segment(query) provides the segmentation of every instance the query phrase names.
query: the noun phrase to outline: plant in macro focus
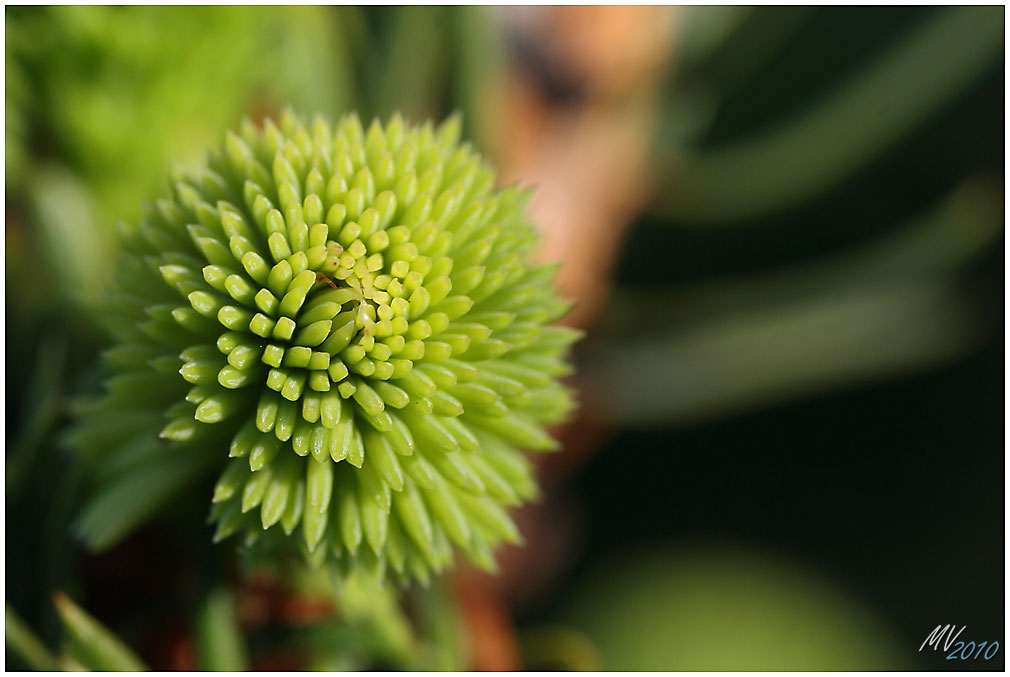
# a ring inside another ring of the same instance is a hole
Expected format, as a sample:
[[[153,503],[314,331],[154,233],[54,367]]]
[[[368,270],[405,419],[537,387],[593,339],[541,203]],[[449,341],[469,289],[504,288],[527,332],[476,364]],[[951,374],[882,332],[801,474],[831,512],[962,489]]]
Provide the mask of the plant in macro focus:
[[[578,333],[549,325],[569,308],[551,285],[555,267],[534,265],[527,259],[537,234],[525,215],[528,193],[514,187],[495,191],[495,173],[469,146],[459,144],[459,120],[411,128],[399,117],[364,128],[354,115],[332,127],[318,117],[310,124],[287,112],[278,126],[268,119],[261,130],[248,121],[196,170],[173,175],[171,197],[155,203],[140,226],[124,227],[124,252],[116,263],[117,285],[106,318],[117,340],[104,357],[112,373],[105,396],[84,406],[74,443],[91,468],[95,491],[78,524],[93,547],[108,546],[205,474],[219,473],[209,504],[217,542],[234,536],[253,554],[300,550],[311,563],[332,562],[344,575],[358,568],[425,580],[451,563],[456,548],[481,567],[494,568],[493,547],[520,539],[507,509],[535,496],[537,488],[523,450],[549,450],[556,445],[543,426],[562,420],[572,407],[571,393],[556,380],[569,371],[564,355]]]

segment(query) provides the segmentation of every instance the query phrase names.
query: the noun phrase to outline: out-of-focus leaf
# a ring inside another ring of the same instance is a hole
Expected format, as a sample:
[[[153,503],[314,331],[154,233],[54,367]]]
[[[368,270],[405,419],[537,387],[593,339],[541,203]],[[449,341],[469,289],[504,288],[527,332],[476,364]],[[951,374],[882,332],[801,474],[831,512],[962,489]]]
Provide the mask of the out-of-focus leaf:
[[[754,11],[754,7],[709,5],[684,7],[680,10],[678,22],[677,49],[678,67],[691,67],[718,50],[726,48],[726,42],[733,33]]]
[[[396,664],[408,666],[416,663],[418,647],[408,622],[397,601],[395,590],[381,581],[361,573],[355,573],[342,583],[337,592],[337,598],[342,617],[352,624],[366,629],[376,642],[375,648],[380,656]]]
[[[454,73],[454,102],[463,111],[464,137],[475,139],[479,146],[485,146],[489,140],[481,136],[490,130],[500,128],[503,122],[500,118],[500,112],[489,93],[505,80],[508,54],[501,25],[500,9],[486,6],[461,6],[453,8],[453,56],[450,65]]]
[[[41,641],[19,617],[9,604],[5,604],[5,644],[7,649],[18,655],[31,669],[39,671],[56,671],[60,669],[58,663],[54,657]]]
[[[87,669],[99,671],[143,671],[147,669],[143,663],[122,641],[89,614],[75,604],[65,594],[59,593],[53,597],[66,635],[67,651],[70,657]]]
[[[811,13],[812,8],[796,6],[780,7],[764,7],[757,11],[739,12],[740,8],[730,8],[715,6],[691,6],[683,10],[682,28],[678,37],[675,76],[666,108],[677,108],[679,98],[679,90],[683,87],[703,87],[719,94],[745,80],[777,53],[796,32]],[[704,34],[700,39],[692,36],[697,24],[703,25]]]
[[[758,138],[694,156],[684,156],[673,173],[674,189],[665,210],[680,224],[725,224],[790,208],[837,184],[936,114],[944,104],[975,81],[985,68],[993,64],[1003,46],[1003,10],[997,7],[958,7],[942,9],[864,72],[860,73],[808,112]]]
[[[354,109],[358,96],[347,38],[348,29],[341,20],[342,16],[328,8],[305,6],[290,6],[282,8],[257,8],[260,22],[258,28],[263,34],[276,36],[270,58],[264,60],[270,71],[258,75],[262,87],[269,88],[277,106],[290,105],[309,114],[320,113],[327,116],[335,116]]]
[[[46,253],[47,268],[57,280],[65,297],[81,302],[94,301],[110,277],[112,269],[108,264],[113,243],[111,229],[99,225],[96,219],[96,209],[87,187],[78,177],[59,166],[36,169],[31,188],[31,197]]]
[[[370,84],[374,94],[374,115],[384,119],[398,110],[409,118],[418,120],[438,114],[437,101],[447,84],[444,77],[448,62],[448,43],[447,14],[450,9],[408,5],[386,9],[392,13],[387,35],[383,36],[381,44],[386,46],[387,52],[381,60],[373,59],[380,70]]]
[[[998,185],[975,178],[961,185],[918,221],[862,248],[822,261],[756,277],[700,284],[680,290],[617,290],[606,317],[610,334],[587,353],[586,379],[602,393],[615,420],[638,424],[712,417],[813,392],[940,362],[971,348],[984,333],[985,317],[964,295],[948,290],[950,274],[991,248],[1001,232],[1003,195]],[[634,335],[614,329],[637,326]],[[645,327],[639,324],[642,317],[656,318]]]
[[[126,474],[121,480],[110,483],[90,500],[81,513],[77,527],[79,532],[91,548],[101,550],[111,546],[137,525],[147,520],[162,505],[184,487],[207,463],[208,459],[185,449],[169,449],[173,453],[149,460],[142,469]]]
[[[808,7],[763,7],[759,12],[748,8],[709,6],[691,6],[682,9],[672,79],[660,94],[662,101],[657,118],[655,154],[660,165],[665,153],[677,157],[683,150],[697,144],[708,130],[719,109],[720,101],[727,91],[753,74],[783,47],[799,28],[812,9]]]
[[[61,380],[66,356],[66,345],[64,337],[59,335],[51,335],[44,338],[39,348],[25,395],[27,405],[24,410],[24,419],[16,428],[18,437],[10,446],[6,469],[6,488],[8,500],[20,493],[27,473],[34,462],[45,438],[53,429],[58,413],[58,401],[62,394]]]
[[[641,339],[614,340],[587,350],[583,379],[613,421],[628,425],[649,425],[708,419],[749,408],[767,405],[835,387],[886,377],[949,359],[974,346],[983,334],[983,318],[970,300],[935,283],[921,282],[848,290],[701,322],[668,335]]]
[[[89,671],[89,669],[73,658],[65,654],[64,654],[59,657],[59,665],[61,670],[65,672],[84,672]]]
[[[29,124],[27,118],[27,103],[30,99],[30,87],[24,73],[16,67],[10,55],[11,48],[10,39],[8,39],[5,50],[5,186],[16,187],[22,182],[27,150],[27,132]],[[5,14],[5,29],[9,34],[10,19]]]
[[[201,668],[208,671],[244,671],[248,669],[248,658],[241,631],[238,623],[234,597],[226,588],[219,587],[210,591],[201,607],[197,620],[196,636]]]
[[[635,326],[635,320],[647,313],[656,320],[648,326],[636,328],[635,335],[668,331],[685,322],[722,316],[819,296],[837,295],[846,289],[922,280],[936,280],[970,264],[992,247],[1002,232],[1003,196],[1000,184],[980,178],[965,181],[942,199],[923,217],[853,250],[837,254],[825,260],[807,262],[781,270],[753,276],[706,282],[670,289],[642,289],[616,288],[601,332],[620,334],[619,328]]]

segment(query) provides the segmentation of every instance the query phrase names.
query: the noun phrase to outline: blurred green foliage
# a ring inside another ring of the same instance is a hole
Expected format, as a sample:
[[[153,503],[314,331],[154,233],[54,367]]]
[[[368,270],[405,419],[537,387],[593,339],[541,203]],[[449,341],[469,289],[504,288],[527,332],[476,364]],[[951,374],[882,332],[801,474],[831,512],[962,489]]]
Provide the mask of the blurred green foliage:
[[[351,102],[337,19],[324,8],[267,8],[215,7],[197,11],[168,7],[111,7],[16,8],[6,11],[6,55],[13,86],[7,88],[7,107],[16,123],[7,125],[7,184],[10,197],[25,199],[40,229],[48,256],[66,293],[76,299],[94,303],[105,283],[116,244],[114,223],[139,218],[143,201],[156,195],[164,183],[165,169],[173,162],[191,162],[242,116],[290,102],[310,110],[337,111]]]
[[[1001,179],[990,174],[966,174],[946,179],[942,195],[922,187],[949,170],[936,163],[904,176],[880,171],[912,148],[920,135],[994,71],[1003,43],[1001,7],[952,7],[911,12],[871,10],[880,21],[863,36],[828,26],[847,11],[803,8],[697,8],[687,8],[681,22],[682,55],[666,89],[655,158],[658,188],[634,232],[650,243],[624,254],[633,276],[652,270],[650,279],[630,280],[619,273],[611,302],[584,357],[584,378],[614,422],[634,426],[658,426],[715,418],[853,384],[883,379],[953,359],[975,349],[994,330],[989,315],[962,281],[963,273],[992,252],[1003,233]],[[693,281],[676,269],[675,243],[695,240],[720,243],[696,258],[710,272]],[[869,201],[852,187],[870,176],[881,182]],[[887,218],[878,203],[889,200],[907,210],[899,219]],[[794,256],[791,251],[816,251],[830,241],[846,243],[818,255]],[[727,255],[749,245],[743,271]],[[661,265],[653,252],[667,252]],[[839,202],[850,210],[838,215]]]
[[[701,226],[728,225],[769,213],[779,213],[813,198],[835,186],[892,148],[976,81],[1002,48],[1003,34],[997,8],[957,7],[941,9],[889,45],[876,59],[831,84],[832,90],[749,137],[709,149],[692,142],[674,150],[677,159],[668,176],[676,183],[668,202],[659,205],[673,217],[670,223]],[[739,49],[730,41],[718,55],[723,58]],[[728,12],[723,21],[734,22],[737,14]]]

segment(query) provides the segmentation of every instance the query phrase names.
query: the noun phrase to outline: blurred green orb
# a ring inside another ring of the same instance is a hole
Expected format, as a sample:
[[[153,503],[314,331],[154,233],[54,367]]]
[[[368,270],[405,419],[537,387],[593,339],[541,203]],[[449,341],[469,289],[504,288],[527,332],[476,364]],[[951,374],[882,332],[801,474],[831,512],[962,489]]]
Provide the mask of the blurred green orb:
[[[902,662],[885,624],[842,589],[791,562],[743,549],[717,549],[653,551],[624,557],[592,572],[577,588],[564,616],[573,627],[583,630],[601,653],[604,670],[653,671],[787,671],[882,670],[909,669],[911,661]],[[913,656],[917,647],[908,647],[907,656]]]

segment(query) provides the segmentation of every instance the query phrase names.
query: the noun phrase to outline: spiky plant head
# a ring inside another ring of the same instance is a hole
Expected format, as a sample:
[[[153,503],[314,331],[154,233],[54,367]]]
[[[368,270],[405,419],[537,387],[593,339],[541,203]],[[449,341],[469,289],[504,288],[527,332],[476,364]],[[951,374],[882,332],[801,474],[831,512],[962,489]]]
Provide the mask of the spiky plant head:
[[[79,521],[84,536],[94,547],[108,546],[205,472],[221,472],[211,499],[217,541],[238,534],[254,552],[296,547],[313,563],[329,560],[345,571],[360,567],[423,579],[451,564],[454,547],[480,566],[494,568],[493,547],[521,539],[507,509],[535,496],[537,488],[524,450],[549,450],[556,444],[542,426],[561,421],[573,406],[570,392],[556,380],[570,370],[564,356],[578,332],[548,325],[569,309],[553,288],[554,267],[530,263],[536,232],[526,215],[528,193],[516,187],[495,190],[495,172],[467,145],[459,145],[459,120],[413,127],[399,117],[363,128],[356,115],[343,118],[334,128],[318,117],[308,125],[291,112],[258,128],[248,121],[195,171],[174,173],[170,198],[157,201],[139,227],[124,227],[117,286],[106,315],[118,343],[104,356],[113,373],[104,396],[83,412],[74,442],[94,470],[96,492]]]

